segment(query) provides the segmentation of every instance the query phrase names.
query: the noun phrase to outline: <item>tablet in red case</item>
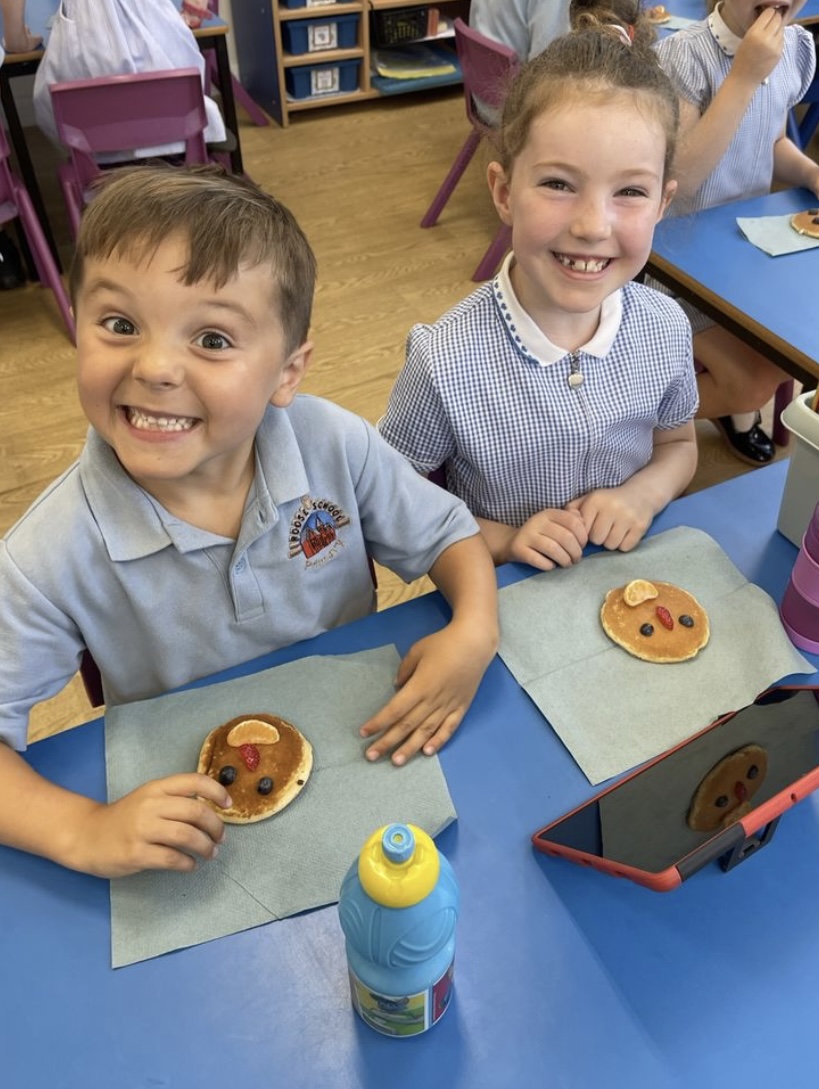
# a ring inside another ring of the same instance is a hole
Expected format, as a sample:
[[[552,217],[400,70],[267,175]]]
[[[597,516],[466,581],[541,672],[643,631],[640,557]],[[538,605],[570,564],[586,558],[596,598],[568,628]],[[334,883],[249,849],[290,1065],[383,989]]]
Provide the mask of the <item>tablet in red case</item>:
[[[540,851],[625,878],[657,891],[668,891],[715,859],[727,870],[771,840],[779,816],[819,786],[819,685],[770,688],[749,706],[724,715],[695,736],[640,767],[571,812],[534,833],[532,843]]]

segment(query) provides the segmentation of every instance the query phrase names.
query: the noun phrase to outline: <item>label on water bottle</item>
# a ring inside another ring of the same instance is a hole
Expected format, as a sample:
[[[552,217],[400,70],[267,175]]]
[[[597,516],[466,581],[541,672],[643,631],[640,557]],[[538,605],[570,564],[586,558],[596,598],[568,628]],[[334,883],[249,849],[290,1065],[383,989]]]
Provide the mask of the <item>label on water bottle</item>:
[[[350,968],[349,973],[353,1006],[365,1022],[378,1031],[393,1036],[410,1036],[424,1032],[438,1021],[448,1007],[451,998],[454,965],[454,961],[442,976],[429,989],[407,996],[386,995],[372,990],[363,983]]]

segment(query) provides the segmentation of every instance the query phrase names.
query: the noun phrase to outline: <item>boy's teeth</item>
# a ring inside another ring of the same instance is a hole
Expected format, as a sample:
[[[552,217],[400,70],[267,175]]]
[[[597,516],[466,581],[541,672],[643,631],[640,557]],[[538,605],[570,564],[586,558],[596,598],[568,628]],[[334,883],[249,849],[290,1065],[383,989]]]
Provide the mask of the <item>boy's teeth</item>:
[[[158,417],[146,414],[130,407],[127,412],[129,423],[137,429],[171,431],[185,431],[191,429],[196,421],[192,418],[184,417]]]
[[[557,254],[557,259],[562,265],[575,271],[588,272],[600,272],[608,265],[608,259],[586,259],[574,258],[561,254]]]

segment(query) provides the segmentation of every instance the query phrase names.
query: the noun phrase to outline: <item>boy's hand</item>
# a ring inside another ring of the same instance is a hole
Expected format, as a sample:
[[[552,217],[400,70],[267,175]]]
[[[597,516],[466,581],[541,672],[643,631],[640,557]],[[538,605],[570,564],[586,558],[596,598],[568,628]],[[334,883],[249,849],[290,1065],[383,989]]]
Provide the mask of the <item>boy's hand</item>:
[[[768,8],[760,15],[742,38],[735,55],[732,67],[736,76],[747,81],[755,86],[760,84],[771,74],[781,58],[784,47],[784,34],[785,24],[781,16],[772,8]]]
[[[595,490],[569,503],[567,507],[580,515],[588,532],[588,541],[610,550],[629,551],[635,547],[646,533],[652,522],[655,510],[651,502],[641,494],[640,490],[623,485],[616,488]]]
[[[450,739],[462,720],[474,696],[484,672],[495,653],[495,640],[454,621],[445,628],[422,639],[411,647],[401,663],[396,680],[399,690],[386,706],[359,729],[362,737],[381,735],[366,751],[367,760],[375,760],[395,748],[391,761],[399,767],[421,748],[426,756],[433,755]]]
[[[541,570],[550,570],[557,566],[569,567],[581,560],[584,547],[588,541],[587,528],[582,517],[570,505],[565,509],[546,509],[537,513],[525,522],[512,536],[504,562],[522,562]]]
[[[186,773],[152,781],[138,788],[114,803],[96,805],[88,811],[76,831],[77,860],[74,868],[102,877],[119,877],[150,869],[192,871],[197,865],[196,858],[213,859],[224,836],[223,820],[201,799],[207,799],[224,808],[232,804],[225,788],[208,776],[196,773]]]

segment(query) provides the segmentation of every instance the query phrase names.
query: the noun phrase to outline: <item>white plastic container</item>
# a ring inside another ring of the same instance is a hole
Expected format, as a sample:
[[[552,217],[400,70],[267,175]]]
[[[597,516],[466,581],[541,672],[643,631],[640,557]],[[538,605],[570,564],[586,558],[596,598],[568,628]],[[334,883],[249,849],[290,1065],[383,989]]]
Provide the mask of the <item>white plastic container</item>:
[[[811,406],[816,392],[810,391],[802,394],[787,406],[781,417],[783,423],[794,436],[793,446],[776,528],[796,546],[800,545],[819,501],[819,413],[812,410]]]

